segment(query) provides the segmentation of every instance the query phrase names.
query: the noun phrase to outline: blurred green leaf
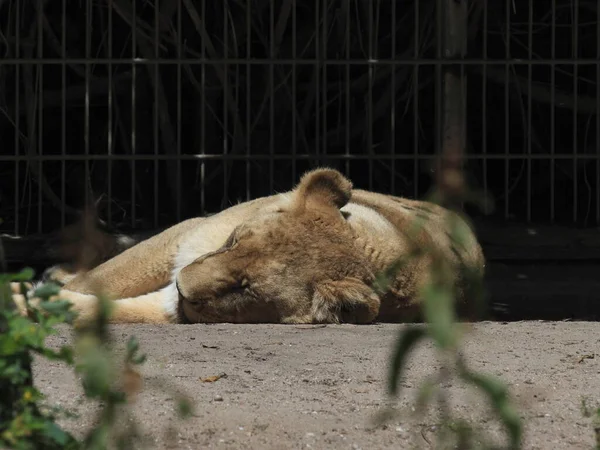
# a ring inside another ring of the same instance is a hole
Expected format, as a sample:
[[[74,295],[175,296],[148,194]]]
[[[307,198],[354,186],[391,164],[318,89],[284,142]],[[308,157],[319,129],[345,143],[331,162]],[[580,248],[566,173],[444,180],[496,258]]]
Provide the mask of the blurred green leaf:
[[[455,348],[458,338],[455,323],[454,300],[451,289],[439,283],[428,283],[422,291],[423,309],[425,319],[430,326],[430,334],[438,346],[442,349]]]
[[[139,344],[136,337],[135,336],[131,336],[128,341],[127,344],[127,359],[131,358],[139,348]]]
[[[142,364],[146,361],[147,357],[146,354],[141,354],[143,355],[140,355],[132,357],[131,362],[134,364],[138,365]]]
[[[55,315],[63,315],[69,312],[72,305],[71,301],[65,300],[57,300],[55,301],[45,301],[39,303],[39,308],[45,311]]]
[[[24,268],[21,272],[14,274],[9,274],[8,277],[10,281],[16,281],[14,282],[23,281],[29,281],[33,279],[34,275],[34,270],[31,268]]]
[[[58,352],[48,348],[44,348],[39,350],[42,355],[48,359],[52,360],[63,361],[71,365],[74,361],[73,354],[73,348],[66,346],[62,346]]]
[[[498,414],[509,434],[511,446],[511,449],[517,449],[521,448],[522,431],[522,422],[519,415],[510,403],[509,398],[508,390],[506,386],[503,382],[496,378],[486,374],[477,373],[470,371],[459,359],[459,371],[461,378],[479,388],[486,393],[490,400],[492,407]]]
[[[193,406],[190,401],[184,398],[181,398],[177,403],[177,408],[179,416],[183,418],[187,418],[191,416],[193,412]]]
[[[115,378],[109,359],[105,349],[98,340],[91,336],[83,336],[76,347],[79,362],[77,366],[78,372],[82,373],[82,382],[87,397],[96,398],[104,396],[110,389],[111,380]]]
[[[43,299],[47,299],[51,297],[59,294],[61,289],[56,283],[49,282],[39,287],[35,290],[33,295]]]
[[[45,421],[45,434],[58,444],[63,447],[67,445],[72,438],[70,435],[61,429],[54,423],[50,421]]]
[[[127,343],[127,348],[126,361],[136,365],[143,364],[146,360],[146,354],[140,355],[136,355],[139,348],[139,344],[135,336],[131,336]]]
[[[434,379],[428,379],[421,383],[418,390],[416,397],[416,411],[419,413],[423,413],[427,405],[438,388],[438,382]]]
[[[399,336],[394,349],[392,360],[390,366],[390,371],[388,387],[389,395],[396,396],[399,390],[398,386],[404,370],[406,361],[409,354],[420,341],[427,336],[426,328],[411,326],[402,331]]]

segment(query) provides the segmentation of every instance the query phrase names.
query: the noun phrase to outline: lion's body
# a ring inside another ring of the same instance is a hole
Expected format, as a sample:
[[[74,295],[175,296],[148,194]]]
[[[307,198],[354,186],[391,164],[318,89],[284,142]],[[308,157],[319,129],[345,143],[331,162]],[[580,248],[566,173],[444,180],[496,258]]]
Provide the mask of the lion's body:
[[[66,281],[59,297],[71,300],[82,321],[90,319],[95,313],[97,288],[115,301],[111,322],[118,323],[231,322],[273,322],[286,323],[403,321],[415,312],[419,291],[428,281],[431,265],[435,258],[444,258],[450,265],[459,297],[465,292],[464,280],[459,270],[462,264],[483,276],[484,260],[480,247],[470,228],[455,214],[435,205],[361,190],[351,190],[351,183],[335,171],[323,169],[307,173],[294,191],[238,204],[210,217],[187,220],[135,245],[89,271]],[[411,259],[397,272],[387,293],[377,293],[371,288],[375,277],[416,247],[433,249],[434,253]],[[450,240],[448,218],[463,226],[463,242],[459,244]],[[423,218],[422,227],[412,236],[410,228],[418,217]]]

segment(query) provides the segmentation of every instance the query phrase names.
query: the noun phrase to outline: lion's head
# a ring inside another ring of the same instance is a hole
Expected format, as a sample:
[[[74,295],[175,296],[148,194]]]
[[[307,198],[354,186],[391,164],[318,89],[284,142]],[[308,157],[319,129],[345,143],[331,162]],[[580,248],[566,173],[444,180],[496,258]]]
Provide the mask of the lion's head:
[[[369,322],[375,319],[379,310],[379,299],[369,285],[373,277],[365,257],[354,245],[354,234],[340,210],[351,198],[352,183],[338,172],[330,169],[318,169],[304,175],[287,205],[253,218],[238,226],[219,250],[203,256],[181,270],[176,279],[180,300],[180,309],[189,320],[201,322],[229,321],[235,322]]]

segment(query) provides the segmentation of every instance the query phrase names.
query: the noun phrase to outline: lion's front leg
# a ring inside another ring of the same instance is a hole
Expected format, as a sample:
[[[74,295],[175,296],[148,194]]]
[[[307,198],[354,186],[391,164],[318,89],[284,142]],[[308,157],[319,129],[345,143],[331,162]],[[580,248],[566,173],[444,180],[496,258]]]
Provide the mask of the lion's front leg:
[[[160,291],[150,293],[135,297],[116,300],[111,303],[111,310],[109,319],[109,323],[115,324],[136,323],[156,324],[173,322],[170,315],[165,310],[163,304],[163,293]],[[78,314],[74,325],[79,326],[93,321],[97,315],[99,306],[99,302],[96,296],[88,294],[82,294],[75,292],[66,290],[62,290],[57,297],[69,301],[73,304],[72,310]]]
[[[166,230],[159,234],[137,244],[98,266],[88,272],[79,274],[68,281],[63,287],[67,290],[90,294],[100,287],[115,298],[126,298],[144,295],[162,288],[170,282],[175,259],[182,239],[189,233],[201,226],[205,219],[201,218],[189,219]]]
[[[163,303],[164,295],[160,290],[152,293],[130,298],[111,301],[111,309],[108,322],[113,324],[134,323],[173,323],[172,315],[165,310]],[[57,296],[50,297],[50,301],[61,300],[68,300],[72,305],[71,309],[77,316],[74,322],[74,326],[81,326],[91,322],[97,317],[100,304],[97,297],[91,294],[84,294],[62,289]],[[13,294],[13,299],[20,314],[27,315],[27,306],[25,297],[21,294]],[[29,300],[31,307],[35,308],[40,299],[34,298]]]

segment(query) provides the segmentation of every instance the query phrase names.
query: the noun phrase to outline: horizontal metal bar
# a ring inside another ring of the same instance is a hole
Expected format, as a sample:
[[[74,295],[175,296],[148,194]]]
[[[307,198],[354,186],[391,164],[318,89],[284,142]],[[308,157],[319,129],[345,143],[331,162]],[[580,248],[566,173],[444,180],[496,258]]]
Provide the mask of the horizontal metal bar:
[[[243,161],[262,160],[284,160],[284,161],[317,159],[334,160],[429,160],[437,159],[438,155],[390,154],[322,154],[318,155],[308,154],[298,154],[294,155],[282,154],[190,154],[173,155],[137,154],[132,155],[98,154],[80,155],[82,154],[64,155],[37,155],[33,156],[19,155],[0,155],[0,161],[18,161],[22,162],[33,161],[160,161],[183,160],[213,160],[224,161],[239,160]],[[519,160],[523,161],[530,160],[598,160],[600,156],[596,154],[526,154],[491,154],[479,154],[463,155],[466,160]]]
[[[413,59],[323,59],[255,58],[234,58],[226,59],[196,58],[176,58],[164,59],[142,58],[18,58],[2,59],[1,64],[8,65],[46,64],[50,65],[69,64],[110,64],[141,65],[152,64],[165,65],[186,64],[191,65],[212,64],[217,65],[221,64],[267,65],[271,64],[294,65],[313,65],[317,64],[336,65],[406,65],[411,66],[460,64],[465,65],[560,65],[597,65],[598,61],[592,58],[582,59],[569,58],[557,59],[489,59],[475,58],[471,59],[441,58]]]

